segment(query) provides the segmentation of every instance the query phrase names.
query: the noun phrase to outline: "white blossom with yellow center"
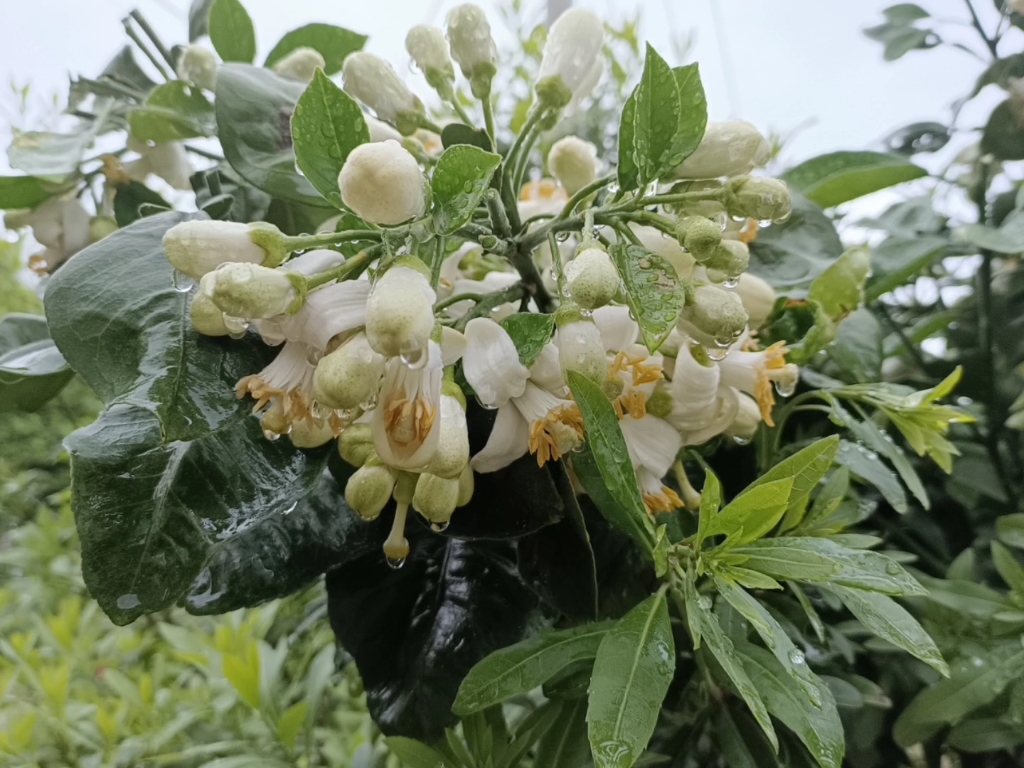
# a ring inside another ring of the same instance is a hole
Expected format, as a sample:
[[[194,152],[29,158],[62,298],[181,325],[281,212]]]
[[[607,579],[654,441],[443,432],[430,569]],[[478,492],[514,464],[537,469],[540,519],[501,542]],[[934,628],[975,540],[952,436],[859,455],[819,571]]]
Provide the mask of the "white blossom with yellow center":
[[[773,383],[783,396],[789,396],[795,388],[799,378],[799,368],[794,364],[786,363],[785,356],[788,351],[783,342],[778,342],[762,351],[743,351],[732,347],[723,360],[718,364],[721,371],[721,380],[724,385],[736,388],[752,396],[757,400],[763,420],[770,427],[774,426],[771,413],[775,402]]]
[[[439,418],[443,370],[441,346],[431,340],[429,347],[427,363],[418,369],[411,369],[398,358],[393,358],[389,361],[377,406],[374,410],[372,423],[374,447],[381,460],[393,468],[410,471],[422,471],[429,464],[438,446],[441,422]]]

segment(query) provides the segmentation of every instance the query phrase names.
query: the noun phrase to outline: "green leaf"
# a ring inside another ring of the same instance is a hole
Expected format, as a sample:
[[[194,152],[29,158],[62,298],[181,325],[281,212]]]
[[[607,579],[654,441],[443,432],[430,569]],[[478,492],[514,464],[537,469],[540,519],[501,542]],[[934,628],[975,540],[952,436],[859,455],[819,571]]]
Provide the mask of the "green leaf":
[[[0,413],[12,411],[35,411],[59,393],[74,375],[50,337],[45,318],[34,315],[13,313],[0,317]]]
[[[839,151],[813,158],[787,171],[782,177],[789,186],[823,208],[830,208],[886,188],[927,175],[926,170],[910,162],[904,156],[873,152],[861,152]]]
[[[741,587],[715,575],[714,582],[717,592],[748,621],[762,639],[765,645],[775,656],[782,667],[796,682],[808,700],[816,707],[822,707],[821,682],[810,669],[803,652],[796,646],[779,623],[760,602]]]
[[[297,102],[291,121],[291,132],[297,165],[313,186],[330,202],[337,207],[344,208],[338,185],[338,177],[349,153],[359,145],[370,141],[369,131],[360,106],[324,74],[323,70],[317,69],[312,80]]]
[[[838,449],[839,439],[835,435],[815,442],[775,465],[753,483],[747,490],[790,477],[794,480],[789,498],[783,528],[788,527],[789,520],[802,518],[811,493],[817,486],[832,464]]]
[[[212,136],[216,130],[214,108],[199,88],[193,88],[183,81],[177,80],[158,86],[149,94],[143,106],[130,110],[127,117],[131,133],[137,139],[144,142],[162,143],[203,136]]]
[[[834,583],[821,586],[839,597],[843,603],[868,630],[918,658],[945,676],[949,676],[949,668],[932,639],[911,614],[890,598],[884,595],[860,589],[852,589]]]
[[[648,43],[641,78],[635,92],[635,108],[633,138],[634,160],[637,166],[640,185],[646,184],[658,178],[680,163],[673,163],[674,144],[681,120],[680,96],[673,70]]]
[[[413,739],[397,736],[391,736],[384,739],[385,743],[392,754],[400,760],[402,764],[411,768],[447,768],[449,763],[443,755],[429,746]]]
[[[803,297],[814,278],[838,258],[845,250],[832,222],[817,205],[795,191],[791,196],[793,211],[788,221],[759,231],[757,238],[749,244],[751,256],[750,272],[768,281],[777,291],[794,299]]]
[[[47,317],[54,342],[71,365],[108,406],[96,423],[73,434],[67,441],[73,474],[72,501],[83,549],[83,575],[90,592],[115,623],[127,623],[147,611],[161,610],[174,604],[191,585],[211,555],[255,523],[292,507],[318,482],[326,457],[325,451],[300,452],[285,441],[266,442],[249,404],[233,397],[237,379],[261,370],[272,353],[255,337],[238,341],[202,337],[191,328],[188,296],[176,290],[160,241],[168,228],[191,217],[170,212],[140,220],[80,252],[49,280],[46,296]]]
[[[839,259],[813,280],[808,292],[808,300],[819,302],[830,318],[834,321],[839,321],[861,306],[864,299],[864,286],[871,267],[871,259],[870,250],[865,247],[855,247],[844,252]]]
[[[587,720],[595,768],[625,768],[634,764],[646,748],[655,728],[664,698],[675,671],[675,648],[664,588],[632,609],[607,632],[599,647],[590,686]]]
[[[981,153],[991,153],[1001,160],[1019,160],[1024,159],[1024,133],[1018,125],[1008,99],[999,105],[993,110],[985,127],[981,141]]]
[[[707,103],[704,89],[700,76],[698,63],[677,67],[672,69],[679,95],[680,107],[679,124],[670,155],[669,162],[672,167],[677,167],[697,149],[704,135],[707,123]]]
[[[509,335],[515,345],[521,362],[524,366],[529,367],[534,363],[546,344],[550,342],[554,329],[554,315],[550,314],[522,313],[514,313],[503,319],[500,324]]]
[[[848,549],[828,539],[808,537],[777,537],[755,541],[726,551],[721,557],[726,564],[738,565],[765,573],[776,579],[836,584],[893,595],[925,595],[925,589],[893,559],[873,551]]]
[[[319,23],[312,23],[288,32],[272,49],[263,66],[269,68],[293,51],[301,47],[311,48],[319,52],[325,60],[324,73],[331,76],[340,71],[345,58],[352,53],[361,50],[367,41],[367,36],[334,25]]]
[[[915,234],[909,236],[895,235],[891,236],[874,249],[872,260],[873,275],[869,278],[865,299],[870,302],[904,284],[911,280],[948,252],[951,245],[948,237],[921,235]]]
[[[552,726],[539,741],[533,763],[533,768],[579,768],[587,762],[591,756],[587,731],[587,699],[580,698],[573,702],[567,703]]]
[[[1008,723],[996,718],[979,718],[962,722],[952,729],[947,738],[949,744],[959,750],[971,753],[991,752],[1009,750],[1024,742],[1024,732],[1017,723]]]
[[[595,658],[602,640],[611,626],[611,621],[578,626],[567,630],[547,632],[518,644],[496,651],[474,666],[461,684],[452,709],[457,715],[466,716],[526,693],[541,685],[574,662]]]
[[[763,536],[775,526],[785,513],[794,482],[792,476],[770,482],[753,485],[738,496],[715,516],[711,517],[703,536],[725,535],[729,538],[721,545],[722,549],[751,542]]]
[[[778,739],[763,700],[750,678],[732,642],[722,629],[718,618],[713,612],[710,598],[698,596],[692,574],[688,571],[683,583],[686,614],[695,649],[699,649],[702,642],[715,658],[746,704],[769,740],[774,750],[778,751]]]
[[[305,722],[308,706],[305,701],[300,701],[284,711],[279,718],[276,731],[279,741],[286,747],[290,749],[294,748],[299,734]]]
[[[115,185],[114,210],[115,220],[119,227],[124,227],[143,217],[142,206],[147,205],[170,210],[172,206],[160,194],[138,181],[131,181],[127,183]]]
[[[501,162],[501,156],[471,145],[459,144],[446,149],[439,158],[431,177],[433,229],[440,234],[451,234],[470,220],[473,212],[481,202],[489,187],[491,178]]]
[[[291,116],[304,89],[303,83],[279,77],[269,70],[242,64],[224,64],[218,69],[216,100],[215,105],[219,138],[226,158],[234,170],[246,181],[272,196],[296,203],[326,208],[324,199],[308,180],[296,171],[291,132]]]
[[[1015,640],[988,651],[975,653],[955,664],[949,678],[922,690],[901,713],[893,726],[893,737],[899,745],[906,747],[928,738],[946,724],[956,724],[975,710],[994,701],[1010,683],[1024,675],[1024,648]]]
[[[6,176],[0,178],[0,210],[9,210],[29,208],[34,208],[54,195],[55,191],[41,180],[31,176]]]
[[[635,137],[635,124],[637,104],[637,89],[634,90],[624,103],[620,119],[618,139],[617,178],[620,189],[626,191],[635,190],[639,185],[639,171],[635,155],[634,143]]]
[[[898,24],[909,24],[916,20],[930,17],[929,13],[917,4],[909,3],[899,3],[883,10],[883,13],[889,21]]]
[[[123,84],[128,84],[146,94],[157,85],[138,64],[135,58],[133,46],[129,44],[124,46],[111,60],[104,68],[98,79],[110,78]]]
[[[453,122],[444,126],[441,133],[442,146],[446,149],[459,144],[466,144],[475,146],[488,152],[493,151],[493,146],[485,129],[475,129],[460,122]]]
[[[675,327],[685,301],[685,297],[675,270],[669,261],[639,245],[622,242],[613,245],[611,253],[623,282],[629,305],[639,325],[645,345],[653,352],[661,346]]]
[[[721,484],[716,475],[708,467],[705,471],[705,481],[701,491],[697,538],[697,546],[700,547],[707,535],[707,530],[712,524],[713,519],[718,513],[722,500],[722,489]]]
[[[582,416],[585,429],[586,443],[585,450],[573,455],[572,462],[581,483],[610,522],[632,538],[649,554],[653,551],[654,529],[643,502],[629,455],[613,406],[599,386],[577,372],[570,371],[567,376],[568,383]],[[603,498],[610,498],[615,504],[601,504]]]
[[[765,650],[749,644],[745,644],[736,649],[742,659],[744,668],[761,696],[769,712],[780,720],[796,734],[823,768],[841,768],[845,751],[845,743],[843,729],[832,693],[826,685],[818,680],[818,689],[821,701],[821,707],[815,707],[809,703],[803,691],[796,685],[778,660]]]
[[[864,446],[843,440],[836,457],[837,463],[847,467],[858,478],[875,486],[898,513],[906,513],[909,509],[906,494],[895,473],[879,460],[878,455],[867,450]]]
[[[959,227],[953,232],[958,241],[965,242],[977,247],[1005,254],[1016,254],[1024,251],[1024,212],[1016,211],[1006,218],[998,229],[984,224],[973,224]]]
[[[208,32],[212,43],[219,56],[226,62],[252,63],[256,53],[256,39],[253,24],[243,5],[237,0],[215,0],[210,10],[208,20]]]
[[[1024,549],[1024,513],[1014,513],[1016,514],[1004,515],[996,519],[996,533],[1000,540],[1005,544],[1015,547]]]
[[[1024,569],[1013,556],[1009,550],[998,542],[992,541],[991,547],[993,562],[1000,576],[1009,587],[1013,591],[1024,595]]]
[[[32,131],[15,133],[7,152],[9,165],[13,168],[44,180],[55,181],[63,181],[70,175],[76,172],[86,150],[92,143],[95,137],[95,131],[101,121],[97,120],[90,124],[82,120],[76,133],[56,133]]]
[[[192,0],[188,15],[189,29],[189,43],[194,42],[204,35],[208,34],[208,30],[210,10],[215,0]]]

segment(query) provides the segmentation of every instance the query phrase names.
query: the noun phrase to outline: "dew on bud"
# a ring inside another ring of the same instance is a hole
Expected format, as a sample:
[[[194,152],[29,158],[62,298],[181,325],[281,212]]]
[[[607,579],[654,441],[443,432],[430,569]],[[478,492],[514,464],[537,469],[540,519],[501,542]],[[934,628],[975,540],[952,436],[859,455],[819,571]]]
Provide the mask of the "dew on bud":
[[[391,557],[386,557],[386,562],[389,567],[394,570],[398,570],[402,568],[405,563],[407,558],[403,557]]]
[[[737,288],[739,281],[738,275],[737,277],[729,277],[724,280],[723,285],[725,288],[732,289]]]
[[[779,381],[775,383],[775,388],[780,397],[787,398],[792,396],[796,390],[797,382],[795,381]]]
[[[749,445],[752,441],[752,437],[746,436],[737,435],[733,437],[734,443],[740,446],[744,446]]]
[[[264,428],[262,431],[265,438],[266,439],[271,442],[275,442],[283,436],[281,434],[272,430]]]
[[[421,346],[417,346],[412,342],[402,348],[399,356],[402,363],[412,370],[418,370],[423,368],[427,363],[428,359],[427,350]]]
[[[728,355],[728,347],[705,347],[708,358],[715,362],[720,362]]]
[[[196,286],[196,280],[190,276],[174,268],[172,275],[172,285],[174,290],[179,293],[188,293]]]
[[[449,526],[449,522],[444,522],[442,523],[431,523],[430,526],[431,530],[436,533],[441,533],[445,531]]]
[[[224,325],[232,338],[238,339],[244,337],[249,327],[249,322],[245,319],[225,314],[223,318]]]

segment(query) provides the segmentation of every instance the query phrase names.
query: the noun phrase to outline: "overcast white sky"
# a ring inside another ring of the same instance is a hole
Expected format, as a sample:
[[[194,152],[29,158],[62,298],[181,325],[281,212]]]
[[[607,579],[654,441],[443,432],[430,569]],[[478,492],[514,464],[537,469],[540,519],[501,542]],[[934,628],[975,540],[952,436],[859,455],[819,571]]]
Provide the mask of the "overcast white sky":
[[[763,128],[786,132],[809,120],[816,121],[794,139],[785,156],[792,162],[835,149],[858,149],[871,145],[894,128],[918,120],[945,120],[949,99],[968,90],[980,70],[979,63],[963,52],[947,47],[931,52],[914,52],[894,64],[882,62],[880,45],[862,36],[862,28],[878,23],[888,0],[644,0],[642,33],[666,57],[671,53],[670,31],[696,34],[691,59],[700,62],[713,120],[739,115]],[[169,44],[185,41],[188,0],[2,0],[6,42],[0,48],[0,85],[31,83],[37,95],[65,93],[68,72],[94,75],[125,40],[120,20],[133,6],[141,8]],[[391,59],[402,72],[404,35],[411,25],[425,21],[440,23],[454,0],[242,0],[255,21],[262,57],[285,31],[314,20],[334,23],[371,35],[367,49]],[[638,2],[623,0],[577,0],[612,20],[635,12]],[[935,14],[964,22],[968,18],[962,0],[919,0]],[[12,123],[10,95],[3,95],[0,127]],[[723,64],[723,44],[734,74],[735,89],[730,89]],[[988,22],[995,18],[991,1],[975,0]],[[951,32],[956,39],[973,42],[970,29],[960,25]],[[544,0],[523,0],[536,11]],[[715,3],[721,26],[715,26]]]

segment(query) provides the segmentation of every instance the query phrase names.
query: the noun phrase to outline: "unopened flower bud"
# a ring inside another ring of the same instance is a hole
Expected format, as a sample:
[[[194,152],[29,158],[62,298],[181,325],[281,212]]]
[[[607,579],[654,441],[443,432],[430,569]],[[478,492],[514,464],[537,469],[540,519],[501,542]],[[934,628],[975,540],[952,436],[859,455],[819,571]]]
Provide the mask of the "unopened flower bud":
[[[473,470],[471,466],[467,465],[463,470],[458,479],[459,485],[459,493],[457,503],[457,508],[465,506],[471,501],[475,487],[475,482]]]
[[[726,207],[731,215],[763,221],[782,221],[789,217],[792,210],[788,187],[780,180],[764,177],[744,177],[732,181],[726,200]]]
[[[679,221],[676,230],[679,241],[695,259],[698,263],[704,263],[712,256],[722,241],[722,235],[721,228],[713,221],[703,216],[690,216]]]
[[[538,86],[547,79],[559,79],[571,94],[572,99],[578,102],[587,97],[596,85],[603,68],[604,27],[600,18],[591,11],[581,8],[573,8],[562,13],[549,30],[538,75]],[[542,95],[538,89],[538,98]]]
[[[426,208],[426,181],[415,158],[397,142],[389,141],[361,144],[349,154],[339,175],[338,182],[343,202],[365,221],[386,226],[394,226],[423,215]]]
[[[316,69],[324,69],[326,65],[323,55],[318,51],[309,47],[299,47],[292,51],[273,65],[273,71],[282,77],[308,83],[313,79]]]
[[[749,316],[749,325],[751,329],[758,329],[765,323],[772,311],[777,298],[775,291],[771,285],[758,276],[748,273],[740,275],[735,292],[740,298]]]
[[[202,279],[202,290],[222,311],[231,316],[248,319],[268,318],[287,313],[295,313],[301,306],[305,294],[299,287],[304,281],[303,276],[244,262],[222,265]]]
[[[755,126],[745,121],[727,121],[707,124],[703,139],[698,147],[673,173],[676,178],[705,179],[736,176],[749,173],[753,168],[764,165],[769,160],[770,150],[767,142]]]
[[[375,111],[378,118],[390,123],[397,123],[400,113],[423,112],[423,105],[402,80],[388,61],[367,52],[357,52],[350,55],[345,59],[343,70],[344,89]]]
[[[578,306],[586,310],[591,310],[604,306],[614,299],[620,289],[621,283],[618,273],[608,253],[602,247],[592,246],[578,253],[574,259],[565,265],[564,272],[569,293]]]
[[[113,217],[105,216],[96,216],[90,219],[89,226],[89,239],[90,243],[94,243],[116,232],[119,228],[116,221]]]
[[[715,250],[705,264],[709,280],[713,282],[720,282],[737,279],[748,268],[750,256],[748,246],[738,240],[723,240]]]
[[[293,445],[301,449],[311,449],[319,447],[330,441],[334,436],[333,428],[327,420],[316,422],[305,419],[300,419],[291,423],[291,428],[288,435]]]
[[[197,279],[221,265],[230,262],[262,264],[267,260],[267,251],[251,239],[249,226],[244,223],[204,220],[182,222],[170,228],[163,237],[163,248],[168,261],[181,273]]]
[[[371,401],[377,394],[387,360],[370,346],[365,333],[358,333],[332,352],[322,357],[317,365],[313,380],[314,396],[317,402],[332,409],[347,410],[353,409]]]
[[[212,300],[209,296],[200,290],[193,296],[190,308],[190,317],[192,325],[198,333],[209,336],[224,336],[229,335],[229,330],[224,323],[223,312]]]
[[[180,79],[196,87],[211,91],[215,90],[218,62],[215,54],[200,46],[190,45],[184,49],[178,62],[177,74]]]
[[[260,417],[260,423],[265,435],[269,437],[275,436],[280,436],[288,433],[292,426],[292,422],[285,410],[283,402],[281,398],[275,398],[271,403],[263,412]]]
[[[456,508],[459,496],[459,480],[442,478],[428,473],[423,473],[418,477],[412,502],[412,507],[435,526],[442,526],[447,524]]]
[[[599,329],[592,319],[581,314],[578,306],[568,301],[562,304],[556,313],[557,332],[555,342],[559,352],[559,360],[562,372],[566,377],[570,371],[579,373],[600,385],[606,380],[608,365],[606,352]]]
[[[748,317],[742,303],[736,294],[711,285],[700,285],[689,296],[679,318],[679,329],[702,345],[725,347],[730,345],[740,336],[748,322]]]
[[[597,172],[597,150],[594,144],[574,136],[566,136],[553,144],[548,155],[548,166],[550,170],[566,190],[569,195],[573,195],[595,180]]]
[[[458,389],[456,384],[445,385],[445,393],[441,396],[440,413],[441,423],[437,449],[427,466],[426,470],[429,474],[448,479],[457,479],[469,462],[469,444],[468,429],[464,406],[458,397],[454,395],[453,388]]]
[[[386,357],[400,357],[412,364],[426,357],[430,336],[434,326],[433,303],[437,298],[426,277],[414,264],[413,260],[399,262],[385,273],[374,286],[367,301],[366,320],[366,335],[372,348]]]
[[[344,429],[339,437],[338,444],[339,454],[344,461],[353,466],[362,467],[373,452],[373,441],[372,428],[370,424],[352,424]]]
[[[408,33],[405,42],[406,49],[416,65],[423,73],[429,85],[437,90],[449,90],[455,78],[454,68],[449,54],[448,45],[442,30],[430,25],[422,24],[413,27]]]
[[[473,94],[478,98],[487,98],[490,92],[491,82],[497,71],[497,49],[485,13],[478,5],[465,4],[456,7],[449,12],[446,19],[447,33],[452,58],[458,63],[463,74],[470,82]]]
[[[373,456],[349,478],[345,488],[345,498],[347,505],[367,521],[377,518],[390,499],[396,483],[396,473]]]
[[[364,114],[363,116],[368,128],[371,142],[382,142],[390,139],[401,143],[404,139],[401,133],[397,131],[394,127],[368,114]]]

